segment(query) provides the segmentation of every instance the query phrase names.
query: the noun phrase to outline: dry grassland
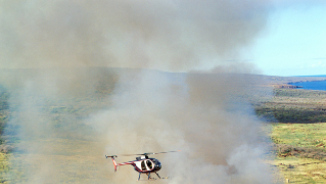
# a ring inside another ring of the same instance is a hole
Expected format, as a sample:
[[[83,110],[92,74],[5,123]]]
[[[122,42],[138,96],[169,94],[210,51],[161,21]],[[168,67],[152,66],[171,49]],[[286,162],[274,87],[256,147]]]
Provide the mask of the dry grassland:
[[[49,102],[50,106],[44,106],[45,111],[49,113],[53,128],[60,130],[59,137],[51,139],[40,139],[20,140],[14,137],[9,137],[6,143],[15,145],[21,149],[15,150],[14,154],[10,154],[0,153],[0,183],[102,183],[106,183],[114,173],[112,172],[113,168],[110,161],[104,159],[104,153],[97,151],[107,143],[94,139],[77,135],[70,135],[76,127],[69,127],[69,132],[61,131],[65,117],[72,113],[78,117],[85,117],[92,112],[102,108],[108,108],[110,103],[107,97],[111,92],[110,88],[99,89],[98,95],[92,96],[76,97],[72,97],[61,102]],[[277,156],[273,164],[282,175],[275,181],[278,182],[284,179],[290,183],[326,183],[326,151],[324,151],[326,146],[326,124],[321,122],[326,122],[326,92],[318,91],[310,91],[298,89],[275,89],[272,98],[261,95],[253,101],[257,115],[266,121],[283,123],[275,123],[272,125],[271,138],[275,144]],[[124,168],[127,174],[114,175],[119,179],[124,178],[129,181],[134,181],[138,174],[132,171],[132,168]],[[9,114],[7,109],[3,108],[0,114],[1,124],[8,119]],[[75,132],[81,131],[92,131],[75,123],[78,128]],[[43,178],[33,174],[34,178],[30,177],[29,172],[38,173],[48,173],[42,174]],[[15,127],[8,127],[8,131],[14,133]],[[13,111],[9,116],[14,117],[17,112]],[[11,108],[15,111],[15,103],[13,103]],[[46,171],[50,169],[56,173],[50,173]],[[4,108],[7,104],[2,102]],[[30,100],[35,100],[33,96]]]
[[[286,183],[326,183],[326,122],[325,118],[326,100],[326,92],[322,91],[313,91],[298,89],[275,89],[273,99],[257,106],[256,110],[261,116],[275,122],[282,122],[280,123],[273,123],[272,128],[271,137],[274,143],[277,156],[274,163],[277,167],[284,178]]]

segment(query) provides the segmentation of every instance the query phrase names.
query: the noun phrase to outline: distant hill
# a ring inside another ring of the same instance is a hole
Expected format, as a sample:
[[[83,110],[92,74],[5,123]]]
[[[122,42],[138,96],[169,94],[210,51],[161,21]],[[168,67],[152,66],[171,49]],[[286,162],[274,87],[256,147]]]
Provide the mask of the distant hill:
[[[295,76],[298,77],[326,77],[326,75],[306,75],[304,76]]]

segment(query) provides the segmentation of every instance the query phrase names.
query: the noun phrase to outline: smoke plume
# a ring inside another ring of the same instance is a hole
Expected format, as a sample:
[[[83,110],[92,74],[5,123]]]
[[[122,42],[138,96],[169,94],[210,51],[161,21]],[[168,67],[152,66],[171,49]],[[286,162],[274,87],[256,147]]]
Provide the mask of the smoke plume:
[[[159,183],[272,183],[272,175],[268,166],[261,161],[268,149],[261,141],[261,122],[256,118],[249,102],[244,96],[248,96],[247,90],[257,82],[245,73],[257,72],[252,66],[235,60],[241,60],[240,49],[252,43],[264,27],[268,14],[272,7],[270,1],[250,0],[243,1],[209,0],[202,1],[188,0],[116,0],[88,1],[84,0],[28,1],[0,1],[0,51],[1,82],[11,93],[10,103],[11,117],[5,131],[8,137],[17,137],[19,141],[11,140],[16,146],[12,160],[12,169],[8,177],[15,183],[130,183],[136,179],[138,175],[131,167],[121,167],[115,174],[111,163],[104,159],[104,154],[156,152],[182,149],[182,152],[156,156],[163,162],[161,176],[171,176],[168,180],[156,181]],[[119,162],[134,158],[117,158]],[[209,68],[211,72],[197,72]]]
[[[103,1],[67,1],[63,0],[57,1],[1,1],[1,25],[0,46],[3,51],[0,57],[2,61],[2,68],[16,68],[93,66],[151,68],[180,71],[203,67],[209,63],[217,63],[227,56],[238,60],[237,50],[243,46],[251,43],[264,26],[269,7],[267,1],[254,0],[244,1],[221,1],[209,0],[200,2],[195,0],[185,1],[160,1],[109,0]]]

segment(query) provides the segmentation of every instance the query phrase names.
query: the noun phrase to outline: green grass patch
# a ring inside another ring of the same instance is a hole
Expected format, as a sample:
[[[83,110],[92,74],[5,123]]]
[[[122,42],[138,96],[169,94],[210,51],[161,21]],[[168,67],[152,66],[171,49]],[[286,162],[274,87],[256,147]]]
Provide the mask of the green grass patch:
[[[314,183],[319,184],[326,183],[326,172],[325,168],[326,166],[326,162],[321,161],[319,160],[303,158],[291,157],[288,157],[284,158],[278,158],[275,160],[275,164],[279,169],[284,179],[284,182],[288,181],[288,183],[296,183],[301,184]]]
[[[275,160],[275,163],[285,180],[287,179],[290,183],[326,183],[326,147],[326,123],[302,124],[297,123],[293,124],[288,123],[286,124],[282,123],[272,124],[272,131],[271,136],[273,141],[276,145],[277,150],[278,154]]]
[[[326,146],[326,123],[301,124],[291,124],[289,123],[285,124],[279,123],[281,124],[274,124],[273,126],[272,135],[271,135],[274,142],[274,143],[279,144],[284,144],[296,146],[301,147],[315,148],[319,148],[324,149]]]

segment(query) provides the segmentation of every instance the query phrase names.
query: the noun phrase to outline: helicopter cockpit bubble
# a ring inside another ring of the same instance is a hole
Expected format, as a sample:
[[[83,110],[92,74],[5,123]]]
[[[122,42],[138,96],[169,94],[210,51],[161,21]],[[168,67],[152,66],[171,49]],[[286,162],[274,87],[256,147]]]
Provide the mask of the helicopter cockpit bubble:
[[[147,160],[146,163],[148,168],[151,169],[153,168],[152,161],[151,160]]]
[[[143,171],[148,169],[146,167],[145,165],[145,161],[142,161],[141,164],[141,168]]]
[[[151,160],[153,161],[155,165],[155,169],[159,170],[163,167],[162,166],[159,160],[158,160],[154,158]]]

